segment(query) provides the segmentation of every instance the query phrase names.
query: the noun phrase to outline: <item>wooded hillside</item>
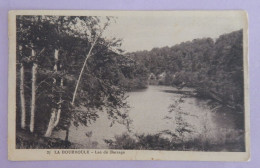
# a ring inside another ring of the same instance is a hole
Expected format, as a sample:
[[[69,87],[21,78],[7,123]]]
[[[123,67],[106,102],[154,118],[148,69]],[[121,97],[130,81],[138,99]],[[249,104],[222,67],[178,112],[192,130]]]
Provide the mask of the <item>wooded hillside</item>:
[[[221,35],[218,39],[214,40],[210,38],[196,39],[169,47],[155,48],[150,51],[141,51],[130,53],[128,55],[146,68],[148,72],[154,74],[158,80],[159,84],[176,86],[180,88],[185,86],[195,88],[200,97],[212,98],[233,108],[241,112],[243,111],[243,80],[243,34],[242,29],[228,34]]]

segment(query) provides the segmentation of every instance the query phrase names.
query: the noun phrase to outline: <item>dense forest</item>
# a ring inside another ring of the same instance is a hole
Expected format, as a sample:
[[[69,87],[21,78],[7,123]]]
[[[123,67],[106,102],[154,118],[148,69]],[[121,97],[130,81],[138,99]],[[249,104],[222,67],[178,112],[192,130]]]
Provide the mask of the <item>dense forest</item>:
[[[214,40],[210,38],[196,39],[169,47],[158,48],[154,48],[150,51],[140,51],[126,54],[135,60],[144,67],[142,68],[146,70],[150,73],[150,80],[152,84],[157,84],[175,86],[181,89],[183,87],[190,87],[195,89],[199,98],[210,98],[233,109],[236,109],[239,113],[243,112],[243,95],[244,97],[243,88],[243,34],[241,30],[222,35],[214,41]]]

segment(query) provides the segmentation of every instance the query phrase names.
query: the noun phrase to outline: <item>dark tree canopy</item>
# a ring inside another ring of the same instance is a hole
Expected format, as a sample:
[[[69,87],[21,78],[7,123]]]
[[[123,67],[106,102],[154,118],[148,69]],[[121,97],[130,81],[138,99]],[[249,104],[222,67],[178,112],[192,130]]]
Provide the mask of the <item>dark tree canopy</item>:
[[[36,114],[36,130],[39,132],[45,132],[51,113],[51,109],[59,107],[58,101],[60,95],[62,95],[62,107],[61,105],[62,115],[57,129],[65,129],[72,120],[77,127],[79,124],[88,125],[99,117],[99,112],[106,111],[112,123],[116,121],[126,124],[128,123],[127,105],[125,99],[126,86],[122,85],[124,79],[128,78],[122,67],[129,62],[122,58],[124,57],[120,51],[121,41],[117,39],[110,40],[100,37],[95,46],[88,61],[81,80],[75,101],[75,106],[71,105],[72,98],[75,85],[87,53],[90,49],[91,45],[102,27],[102,24],[99,17],[67,16],[17,16],[17,48],[22,45],[22,51],[17,50],[17,62],[25,64],[25,97],[27,101],[26,105],[28,110],[30,108],[31,72],[32,62],[38,63],[37,75]],[[19,98],[17,98],[17,119],[19,117],[20,106]],[[59,50],[59,56],[58,60],[53,59],[55,50]],[[58,72],[53,71],[53,65],[58,64]],[[36,58],[30,55],[33,48],[36,52]],[[60,87],[61,78],[63,79],[64,87]],[[19,89],[17,89],[17,97],[19,96]],[[108,22],[112,19],[107,17]],[[55,84],[53,81],[54,77],[56,80]],[[78,23],[81,25],[79,29]],[[20,85],[18,81],[17,87]],[[19,74],[16,78],[19,79]]]
[[[183,85],[195,88],[201,97],[214,98],[239,111],[243,111],[243,98],[244,93],[243,84],[243,34],[241,30],[222,35],[215,41],[211,38],[195,39],[191,41],[181,43],[171,47],[155,48],[150,51],[141,51],[130,53],[128,55],[146,68],[149,72],[154,74],[158,77],[162,73],[166,74],[164,79],[160,81],[160,84],[180,86]]]

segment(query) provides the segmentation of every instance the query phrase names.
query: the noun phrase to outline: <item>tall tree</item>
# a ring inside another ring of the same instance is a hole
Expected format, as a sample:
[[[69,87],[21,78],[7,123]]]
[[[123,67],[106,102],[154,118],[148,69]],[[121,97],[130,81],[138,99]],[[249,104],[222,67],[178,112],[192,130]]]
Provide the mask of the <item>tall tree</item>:
[[[92,51],[100,37],[101,37],[103,32],[109,24],[110,18],[106,18],[109,20],[104,24],[104,27],[99,29],[98,35],[97,32],[94,33],[97,35],[94,35],[94,39],[88,52],[86,55],[86,57],[83,64],[81,69],[80,72],[79,76],[76,82],[76,85],[74,90],[72,99],[71,104],[73,106],[74,106],[75,100],[79,85],[80,81],[81,81],[82,75],[87,64],[87,62],[92,53]],[[66,135],[65,140],[68,141],[69,135],[69,133],[70,123],[66,131]],[[96,31],[98,30],[94,30]]]
[[[45,137],[50,137],[54,128],[56,127],[59,121],[60,117],[61,109],[60,104],[58,110],[54,107],[52,108],[51,115],[47,129],[45,135]],[[59,50],[57,49],[55,49],[54,56],[54,63],[55,61],[53,69],[54,73],[57,73],[58,72],[58,68],[57,61],[58,63]],[[57,80],[54,76],[53,79],[53,85],[52,92],[54,92],[55,84],[56,86]],[[61,94],[60,97],[60,102],[62,98],[61,99]],[[63,85],[62,82],[61,85]],[[53,100],[54,101],[55,101],[55,99]],[[52,93],[54,94],[56,93]],[[55,102],[53,102],[55,103],[57,102]]]
[[[117,39],[108,39],[101,36],[102,32],[108,25],[103,26],[101,19],[105,19],[101,17],[83,16],[22,16],[18,18],[17,23],[23,24],[22,28],[18,27],[18,31],[21,35],[22,40],[18,42],[29,48],[33,44],[33,54],[28,54],[27,78],[32,76],[32,80],[28,79],[25,87],[32,92],[28,94],[25,99],[31,98],[31,111],[30,115],[31,121],[30,126],[30,130],[41,133],[47,137],[51,136],[53,130],[68,129],[71,123],[78,127],[79,124],[88,125],[95,121],[99,116],[98,112],[106,111],[110,120],[111,118],[111,123],[118,122],[125,124],[129,124],[127,110],[122,110],[127,108],[124,86],[122,84],[121,77],[125,75],[121,68],[124,63],[122,57],[120,49],[121,41]],[[107,18],[105,23],[111,18]],[[41,51],[45,48],[44,52]]]
[[[26,123],[26,113],[25,102],[24,85],[25,87],[24,80],[24,66],[22,61],[20,61],[20,100],[21,108],[20,106],[21,110],[21,128],[24,129],[25,129]],[[19,55],[22,59],[23,56],[22,47],[23,46],[19,45]]]
[[[36,85],[37,71],[37,67],[38,65],[35,60],[33,63],[32,70],[32,77],[31,81],[32,79],[31,92],[31,105],[30,122],[30,131],[33,132],[34,132],[35,116],[35,109],[36,103],[35,105],[36,99]],[[32,45],[32,50],[31,55],[32,59],[35,59],[36,55],[35,51]]]

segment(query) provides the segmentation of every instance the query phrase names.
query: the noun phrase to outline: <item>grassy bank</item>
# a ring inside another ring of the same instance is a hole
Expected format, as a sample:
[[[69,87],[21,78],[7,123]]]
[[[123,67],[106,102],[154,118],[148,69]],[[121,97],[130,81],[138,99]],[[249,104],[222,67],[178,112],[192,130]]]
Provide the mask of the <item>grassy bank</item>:
[[[223,136],[223,140],[218,142],[208,139],[204,139],[200,136],[196,138],[187,140],[181,140],[177,138],[168,138],[164,137],[159,134],[146,134],[136,135],[132,136],[126,133],[119,136],[116,136],[114,140],[105,140],[111,150],[112,149],[145,150],[159,150],[182,151],[209,151],[214,152],[222,151],[235,152],[240,152],[245,151],[243,134],[241,131],[240,133],[234,132],[230,132]],[[234,136],[238,136],[235,138],[234,140]]]

